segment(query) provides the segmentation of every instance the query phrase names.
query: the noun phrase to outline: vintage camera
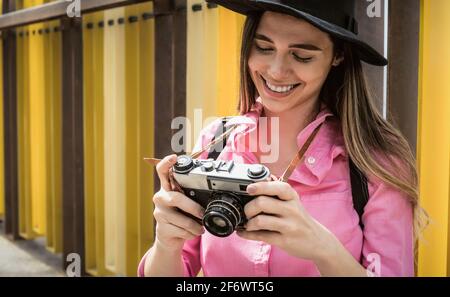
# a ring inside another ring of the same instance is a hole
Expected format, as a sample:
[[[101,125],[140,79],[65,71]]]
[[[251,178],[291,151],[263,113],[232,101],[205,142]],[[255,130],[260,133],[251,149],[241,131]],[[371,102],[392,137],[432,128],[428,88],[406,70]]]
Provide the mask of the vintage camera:
[[[179,185],[186,196],[194,200],[205,208],[205,212],[202,222],[206,229],[212,234],[219,237],[226,237],[230,235],[237,229],[242,228],[247,220],[244,213],[244,206],[255,197],[250,196],[246,191],[248,185],[257,182],[269,180],[270,174],[268,167],[258,164],[239,164],[232,161],[215,161],[212,159],[205,160],[193,159],[187,155],[178,156],[177,162],[173,168],[173,175],[175,180]]]

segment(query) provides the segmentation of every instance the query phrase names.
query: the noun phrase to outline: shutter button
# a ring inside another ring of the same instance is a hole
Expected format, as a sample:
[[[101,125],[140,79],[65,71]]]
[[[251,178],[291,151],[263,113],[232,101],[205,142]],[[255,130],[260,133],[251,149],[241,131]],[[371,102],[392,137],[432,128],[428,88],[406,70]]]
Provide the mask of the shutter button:
[[[202,170],[206,172],[212,171],[214,169],[214,165],[213,162],[207,162],[202,165]]]
[[[263,176],[266,172],[266,170],[264,166],[262,165],[254,165],[249,168],[247,173],[250,178],[259,178]]]

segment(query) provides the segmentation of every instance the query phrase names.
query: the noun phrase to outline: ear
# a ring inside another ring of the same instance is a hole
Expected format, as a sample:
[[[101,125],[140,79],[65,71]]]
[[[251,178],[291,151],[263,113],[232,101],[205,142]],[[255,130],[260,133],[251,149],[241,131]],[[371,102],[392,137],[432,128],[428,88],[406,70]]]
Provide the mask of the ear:
[[[344,57],[342,56],[335,56],[333,61],[332,66],[336,66],[335,67],[340,65],[344,59]]]

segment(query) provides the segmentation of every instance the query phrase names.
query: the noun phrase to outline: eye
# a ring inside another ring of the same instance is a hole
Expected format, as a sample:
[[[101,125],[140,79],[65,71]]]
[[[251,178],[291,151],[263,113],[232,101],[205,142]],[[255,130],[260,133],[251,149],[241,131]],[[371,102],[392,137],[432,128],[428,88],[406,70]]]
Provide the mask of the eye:
[[[294,53],[292,53],[293,56],[295,60],[296,60],[302,63],[307,63],[311,61],[312,60],[311,56],[310,58],[306,58],[300,57]]]
[[[255,42],[255,47],[259,52],[266,53],[270,51],[272,51],[272,49],[270,48],[265,48],[261,47],[257,44]]]

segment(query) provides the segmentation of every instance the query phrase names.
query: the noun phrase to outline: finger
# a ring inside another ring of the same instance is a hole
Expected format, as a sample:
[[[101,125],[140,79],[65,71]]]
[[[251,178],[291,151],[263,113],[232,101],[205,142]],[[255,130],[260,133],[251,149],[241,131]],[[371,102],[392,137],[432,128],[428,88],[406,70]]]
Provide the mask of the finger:
[[[161,199],[163,200],[164,205],[172,207],[177,208],[198,218],[202,220],[204,213],[204,208],[199,204],[193,200],[181,193],[177,192],[169,191],[166,195],[162,195]]]
[[[263,231],[261,230],[270,231],[275,231],[281,233],[285,230],[286,225],[285,220],[281,219],[281,218],[269,215],[257,215],[257,216],[251,219],[246,223],[245,228],[246,231]]]
[[[250,219],[262,213],[271,214],[279,216],[283,216],[287,215],[289,210],[287,205],[285,201],[280,200],[273,197],[262,196],[258,196],[246,204],[244,208],[244,211],[247,218]]]
[[[287,201],[291,200],[298,199],[298,194],[288,183],[279,181],[272,181],[270,182],[261,182],[255,183],[248,185],[247,190],[248,194],[255,196],[263,195],[272,196],[277,196],[279,199]]]
[[[164,158],[157,164],[156,169],[161,185],[162,188],[167,191],[172,191],[169,178],[169,171],[171,167],[175,164],[177,160],[177,156],[174,154],[167,156]]]
[[[203,227],[199,223],[183,214],[173,209],[168,209],[161,214],[161,215],[163,219],[167,222],[171,224],[179,227],[183,229],[187,230],[191,233],[198,236],[204,233],[204,231]]]
[[[180,185],[178,184],[173,176],[173,173],[172,168],[169,172],[169,179],[171,187],[171,191],[175,191],[178,192],[183,193],[183,191]]]
[[[257,241],[261,241],[272,245],[277,245],[278,247],[281,240],[281,234],[277,232],[269,231],[237,231],[237,235],[245,239]]]
[[[183,229],[175,225],[169,223],[165,223],[163,224],[157,224],[156,228],[157,234],[161,235],[165,237],[169,236],[172,238],[179,238],[187,240],[190,240],[195,238],[199,235],[196,235],[192,233],[185,229]]]

